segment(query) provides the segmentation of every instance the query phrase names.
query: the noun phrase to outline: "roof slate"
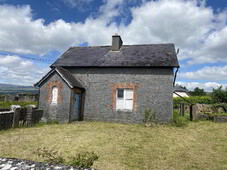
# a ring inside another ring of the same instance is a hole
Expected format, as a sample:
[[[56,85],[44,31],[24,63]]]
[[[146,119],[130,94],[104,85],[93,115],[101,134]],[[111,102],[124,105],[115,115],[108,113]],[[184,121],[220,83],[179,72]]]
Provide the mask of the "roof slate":
[[[53,67],[59,66],[66,67],[179,67],[177,56],[175,50],[174,44],[149,44],[145,45],[123,45],[119,51],[111,51],[111,46],[106,46],[84,47],[72,47],[67,50],[62,56],[51,65]]]
[[[70,83],[72,87],[75,87],[84,89],[84,87],[82,81],[77,78],[76,76],[72,75],[69,71],[64,69],[60,67],[56,67],[56,68],[66,80]]]
[[[76,87],[79,88],[84,89],[84,87],[82,81],[77,78],[77,77],[73,75],[68,71],[60,67],[54,67],[56,68],[52,68],[40,81],[33,85],[36,86],[40,87],[43,82],[51,75],[55,72],[57,72],[62,79],[65,80],[68,85],[72,88]]]

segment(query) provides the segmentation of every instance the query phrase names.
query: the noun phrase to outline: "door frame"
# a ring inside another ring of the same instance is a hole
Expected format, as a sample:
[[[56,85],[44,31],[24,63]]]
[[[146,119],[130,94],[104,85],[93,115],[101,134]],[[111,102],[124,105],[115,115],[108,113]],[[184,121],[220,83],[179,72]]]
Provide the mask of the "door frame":
[[[72,110],[73,112],[72,106],[74,102],[73,99],[74,101],[74,97],[73,97],[75,93],[77,93],[81,95],[80,109],[79,120],[80,121],[84,120],[83,119],[84,106],[85,96],[85,90],[83,89],[78,88],[74,88],[71,90],[70,103],[70,107],[69,122],[71,122],[75,120],[71,120]]]

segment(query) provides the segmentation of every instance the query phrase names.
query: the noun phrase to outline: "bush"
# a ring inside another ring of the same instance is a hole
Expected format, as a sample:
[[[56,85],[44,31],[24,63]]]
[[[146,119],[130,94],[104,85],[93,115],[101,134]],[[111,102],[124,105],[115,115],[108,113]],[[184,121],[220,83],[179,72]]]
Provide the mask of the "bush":
[[[76,157],[71,157],[69,162],[67,163],[71,166],[75,166],[79,168],[89,168],[93,165],[94,161],[96,161],[99,157],[93,152],[85,152],[83,153],[77,154]]]
[[[188,122],[188,118],[186,117],[181,116],[179,112],[179,111],[174,110],[173,113],[172,121],[172,125],[178,127],[182,127],[187,126]]]
[[[33,152],[38,156],[43,158],[45,162],[53,164],[63,164],[77,167],[78,168],[89,168],[93,165],[94,161],[98,160],[99,157],[93,152],[85,152],[77,154],[75,157],[68,157],[68,160],[70,161],[66,161],[61,154],[57,151],[51,150],[53,149],[41,148],[42,149],[38,148],[36,152]]]
[[[185,98],[193,104],[199,103],[200,104],[214,104],[218,102],[214,100],[213,100],[211,96],[193,96],[195,97],[191,97]],[[177,98],[173,98],[173,108],[175,109],[180,108],[180,103],[189,103],[183,99],[179,97],[175,97]]]
[[[154,113],[151,109],[146,109],[144,113],[144,124],[145,122],[146,126],[150,126],[154,124],[155,123],[157,123],[157,119],[155,111]]]
[[[212,99],[218,103],[227,103],[227,87],[226,89],[222,89],[222,86],[218,87],[217,89],[213,89],[213,92],[211,93]]]
[[[44,147],[45,148],[41,148],[37,149],[38,150],[34,153],[37,154],[40,158],[41,156],[44,160],[46,162],[54,164],[63,164],[65,163],[65,159],[62,156],[58,151],[53,151],[55,150],[48,149]]]

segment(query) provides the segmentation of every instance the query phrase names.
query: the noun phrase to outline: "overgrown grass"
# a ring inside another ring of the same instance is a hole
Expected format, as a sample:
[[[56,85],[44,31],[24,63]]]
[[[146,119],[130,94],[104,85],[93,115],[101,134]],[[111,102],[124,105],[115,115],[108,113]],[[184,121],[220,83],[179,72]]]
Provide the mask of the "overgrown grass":
[[[173,110],[173,114],[172,125],[178,127],[184,127],[188,125],[189,121],[189,116],[188,115],[182,116],[180,116],[180,111],[178,110]]]
[[[13,157],[38,161],[44,161],[34,153],[37,149],[47,147],[51,149],[56,150],[63,154],[64,158],[76,156],[79,153],[88,151],[96,153],[100,158],[95,162],[93,167],[100,169],[188,169],[227,169],[227,125],[224,123],[215,123],[208,121],[200,121],[198,122],[190,122],[187,127],[181,128],[168,125],[164,126],[157,125],[150,127],[146,127],[143,125],[128,125],[113,123],[91,122],[80,122],[73,124],[57,124],[45,125],[41,127],[25,128],[12,129],[0,132],[0,157]]]
[[[12,104],[13,105],[19,105],[23,107],[25,107],[29,105],[37,105],[37,102],[20,102],[14,101],[12,102],[0,102],[0,108],[10,108]]]

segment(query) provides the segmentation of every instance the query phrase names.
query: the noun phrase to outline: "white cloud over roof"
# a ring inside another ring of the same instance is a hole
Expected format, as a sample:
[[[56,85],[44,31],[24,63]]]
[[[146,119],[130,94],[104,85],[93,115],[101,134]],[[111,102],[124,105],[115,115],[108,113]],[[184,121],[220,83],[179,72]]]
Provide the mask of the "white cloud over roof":
[[[45,26],[43,18],[34,19],[32,10],[30,6],[16,6],[0,5],[0,49],[12,52],[26,54],[33,54],[42,55],[47,53],[52,50],[57,50],[64,52],[69,46],[76,46],[87,41],[89,45],[109,45],[111,42],[111,35],[117,33],[121,35],[125,45],[126,44],[163,43],[170,42],[175,43],[176,47],[180,48],[179,59],[182,61],[186,59],[189,65],[208,63],[213,63],[222,62],[227,63],[227,24],[227,11],[225,10],[218,13],[214,13],[213,9],[205,6],[205,1],[186,0],[171,0],[145,1],[139,6],[131,8],[132,21],[127,25],[123,22],[118,25],[114,19],[125,11],[121,6],[130,1],[116,0],[105,0],[105,4],[100,7],[99,12],[101,14],[95,17],[91,16],[87,18],[84,22],[68,22],[61,20],[54,21]],[[181,75],[191,79],[201,80],[200,79],[216,81],[221,79],[226,72],[226,66],[215,68],[209,67],[193,72],[184,73]],[[1,57],[0,66],[0,70],[6,69],[10,70],[12,65],[8,64],[2,65],[3,61]],[[76,0],[64,0],[70,3],[75,4],[81,1]],[[214,74],[216,69],[220,71],[221,75]],[[205,75],[211,70],[212,75]],[[12,56],[12,60],[19,60],[14,58]],[[93,1],[89,0],[86,3]]]

